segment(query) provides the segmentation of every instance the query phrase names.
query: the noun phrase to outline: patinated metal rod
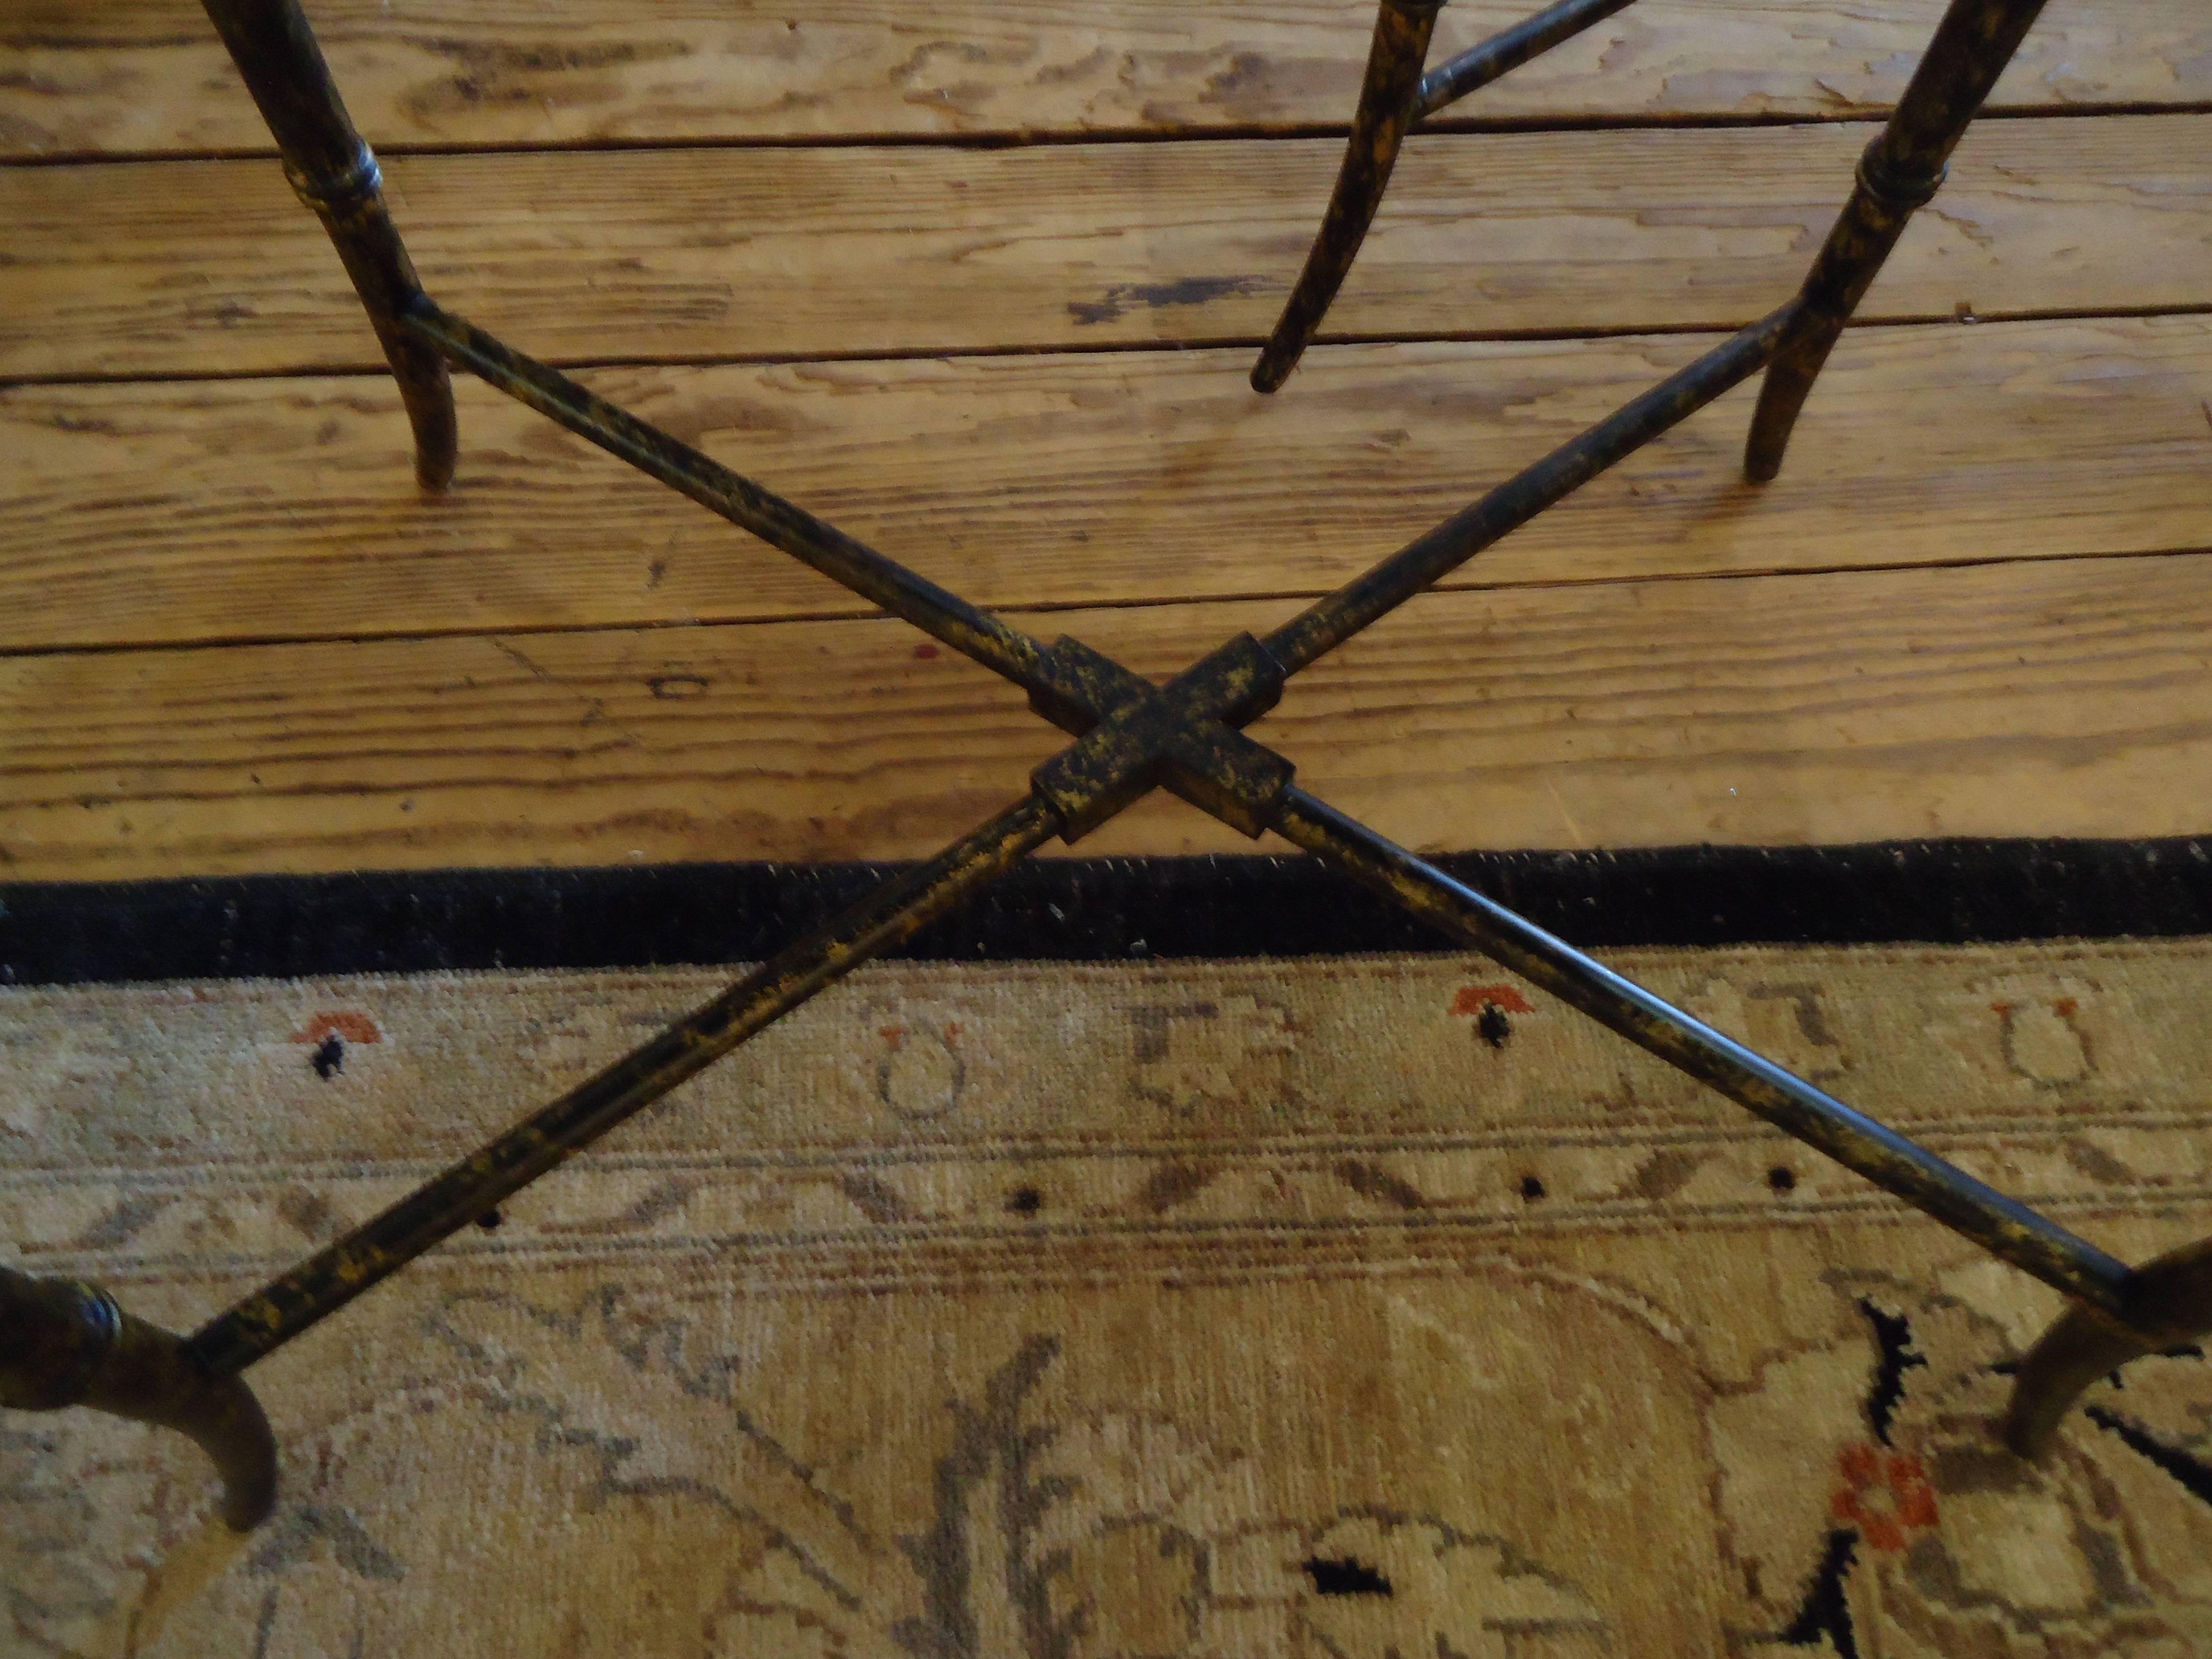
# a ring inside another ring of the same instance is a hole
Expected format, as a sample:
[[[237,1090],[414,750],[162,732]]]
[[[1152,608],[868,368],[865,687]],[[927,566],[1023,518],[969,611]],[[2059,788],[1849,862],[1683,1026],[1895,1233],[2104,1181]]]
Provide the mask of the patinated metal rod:
[[[267,1516],[275,1500],[276,1480],[275,1442],[262,1409],[242,1378],[211,1376],[185,1353],[182,1338],[122,1311],[106,1290],[74,1280],[37,1278],[0,1266],[0,1407],[51,1411],[78,1405],[185,1433],[210,1455],[225,1486],[224,1519],[234,1530],[246,1531]]]
[[[1416,112],[1427,48],[1442,0],[1380,0],[1368,61],[1346,149],[1320,228],[1290,296],[1250,374],[1250,385],[1259,392],[1272,393],[1285,382],[1317,330],[1353,262],[1377,210],[1407,130]]]
[[[462,368],[706,507],[1017,684],[1033,692],[1042,685],[1037,669],[1044,647],[1034,638],[586,389],[422,298],[404,320],[415,337]]]
[[[1611,1029],[2030,1274],[2109,1313],[2124,1315],[2130,1271],[2124,1263],[1698,1020],[1295,787],[1285,793],[1273,826],[1285,839],[1482,951]]]
[[[1286,673],[1295,673],[1631,453],[1674,427],[1763,367],[1792,326],[1802,301],[1796,299],[1749,326],[1284,624],[1262,641]]]
[[[400,327],[399,319],[422,291],[384,200],[378,162],[349,120],[320,49],[296,0],[204,0],[204,7],[278,144],[287,177],[301,201],[319,216],[385,349],[412,428],[417,479],[425,489],[441,491],[451,482],[457,458],[457,421],[447,368],[441,356]]]
[[[867,960],[905,941],[1060,831],[1059,815],[1032,794],[944,851],[799,939],[714,1000],[457,1163],[381,1213],[211,1320],[185,1344],[189,1358],[212,1378],[231,1377],[461,1229]]]
[[[1038,696],[1052,698],[1057,691],[1041,665],[1048,649],[1040,641],[520,352],[425,298],[404,321],[462,368],[861,595]],[[1598,474],[1662,434],[1763,367],[1789,329],[1802,301],[1794,298],[1297,616],[1267,639],[1269,653],[1289,674],[1303,668]]]
[[[1422,75],[1417,99],[1417,114],[1429,117],[1633,3],[1635,0],[1559,0],[1556,3],[1467,50]]]
[[[1767,482],[1778,474],[1796,420],[1822,366],[1916,210],[1933,198],[1944,181],[1949,157],[2043,7],[2045,0],[1953,0],[1891,118],[1862,156],[1852,192],[1817,257],[1801,293],[1806,304],[1797,326],[1767,371],[1747,444],[1745,473],[1754,482]]]

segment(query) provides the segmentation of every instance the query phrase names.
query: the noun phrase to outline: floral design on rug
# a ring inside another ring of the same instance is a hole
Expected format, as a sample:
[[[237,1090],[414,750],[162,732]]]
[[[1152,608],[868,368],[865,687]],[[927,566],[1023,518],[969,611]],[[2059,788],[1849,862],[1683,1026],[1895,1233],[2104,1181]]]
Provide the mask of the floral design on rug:
[[[1753,1601],[1777,1615],[1767,1636],[1747,1638],[1741,1650],[1777,1658],[1807,1651],[1853,1659],[1972,1652],[1995,1659],[2079,1659],[2115,1652],[2183,1656],[2212,1650],[2212,1395],[2197,1347],[2144,1359],[2100,1385],[2045,1468],[2027,1465],[2001,1449],[1993,1432],[2014,1365],[2009,1358],[1958,1358],[2007,1351],[1993,1321],[1957,1294],[1838,1281],[1864,1322],[1857,1431],[1826,1442],[1802,1433],[1808,1418],[1836,1425],[1835,1383],[1850,1371],[1833,1364],[1854,1338],[1770,1365],[1757,1389],[1715,1407],[1724,1510],[1741,1546],[1737,1560]],[[1730,1453],[1794,1431],[1807,1442],[1797,1456],[1747,1462]],[[1768,1511],[1777,1482],[1796,1486],[1796,1500]],[[1776,1407],[1790,1399],[1812,1411],[1791,1423]],[[1825,1507],[1802,1501],[1823,1488]]]
[[[1061,1353],[1059,1337],[1033,1334],[988,1376],[977,1395],[942,1402],[947,1428],[928,1490],[905,1494],[899,1508],[919,1524],[889,1534],[870,1526],[746,1409],[732,1358],[695,1358],[686,1321],[657,1316],[612,1289],[568,1316],[495,1291],[460,1296],[438,1330],[485,1378],[469,1389],[473,1408],[527,1423],[538,1450],[582,1458],[590,1473],[580,1505],[599,1510],[617,1498],[703,1503],[748,1534],[706,1619],[707,1654],[876,1655],[886,1659],[963,1659],[988,1654],[1048,1659],[1123,1654],[1447,1655],[1469,1659],[1575,1659],[1618,1651],[1600,1611],[1579,1588],[1501,1539],[1368,1503],[1304,1519],[1255,1513],[1247,1461],[1157,1417],[1107,1410],[1056,1422],[1040,1409],[1040,1385]],[[650,1379],[656,1443],[586,1426],[607,1405]],[[686,1471],[720,1463],[686,1453],[693,1433],[740,1437],[749,1448],[743,1480],[709,1483]],[[483,1336],[486,1314],[568,1339],[557,1369]],[[594,1349],[614,1359],[630,1387],[590,1388],[575,1361]]]

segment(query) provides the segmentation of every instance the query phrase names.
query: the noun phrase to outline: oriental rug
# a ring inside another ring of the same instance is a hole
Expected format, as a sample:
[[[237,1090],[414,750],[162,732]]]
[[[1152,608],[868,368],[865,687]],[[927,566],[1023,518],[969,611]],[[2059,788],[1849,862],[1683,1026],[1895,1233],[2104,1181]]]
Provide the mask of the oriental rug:
[[[2143,1361],[2092,1393],[2047,1468],[2014,1461],[1991,1436],[2010,1364],[2057,1307],[2050,1293],[1473,957],[1427,953],[1279,959],[905,962],[874,965],[252,1372],[280,1436],[284,1489],[274,1519],[241,1540],[213,1523],[210,1472],[185,1442],[78,1412],[0,1421],[0,1651],[21,1655],[1136,1656],[2046,1656],[2212,1653],[2212,1367],[2193,1351]],[[22,986],[0,990],[0,1248],[27,1267],[101,1280],[138,1313],[185,1328],[720,986],[722,967],[359,974]],[[2212,1230],[2212,941],[2176,939],[1611,949],[1608,960],[1723,1028],[2130,1259]]]

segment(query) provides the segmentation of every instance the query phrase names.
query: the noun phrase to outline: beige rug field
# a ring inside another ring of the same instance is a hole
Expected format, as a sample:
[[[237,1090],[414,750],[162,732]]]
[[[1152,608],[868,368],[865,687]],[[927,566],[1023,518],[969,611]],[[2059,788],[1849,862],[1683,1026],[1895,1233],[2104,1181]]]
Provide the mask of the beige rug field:
[[[1472,957],[874,969],[850,983],[252,1373],[280,1434],[285,1488],[275,1518],[243,1540],[212,1526],[208,1469],[185,1442],[77,1413],[0,1417],[0,1650],[10,1655],[315,1656],[1255,1656],[1513,1659],[1716,1654],[1983,1656],[2212,1654],[2212,1365],[2190,1353],[2145,1361],[2096,1390],[2045,1470],[2017,1463],[1990,1437],[2008,1364],[2057,1310],[2057,1298]],[[0,1255],[31,1269],[99,1279],[138,1313],[185,1328],[708,993],[725,974],[678,969],[0,991]],[[1727,1030],[2131,1259],[2212,1232],[2212,945],[2170,942],[2014,947],[1620,951],[1610,958]]]

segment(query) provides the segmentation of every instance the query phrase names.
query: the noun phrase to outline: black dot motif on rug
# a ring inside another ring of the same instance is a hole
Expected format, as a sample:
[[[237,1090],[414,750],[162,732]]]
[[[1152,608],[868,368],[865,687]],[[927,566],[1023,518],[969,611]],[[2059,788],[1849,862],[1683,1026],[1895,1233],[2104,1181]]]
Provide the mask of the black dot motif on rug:
[[[1511,1023],[1505,1012],[1494,1002],[1485,1002],[1475,1026],[1478,1035],[1493,1048],[1503,1048],[1512,1034]]]
[[[1300,1564],[1320,1595],[1334,1597],[1373,1596],[1388,1598],[1395,1593],[1390,1580],[1378,1571],[1351,1557],[1332,1559],[1315,1556]]]

